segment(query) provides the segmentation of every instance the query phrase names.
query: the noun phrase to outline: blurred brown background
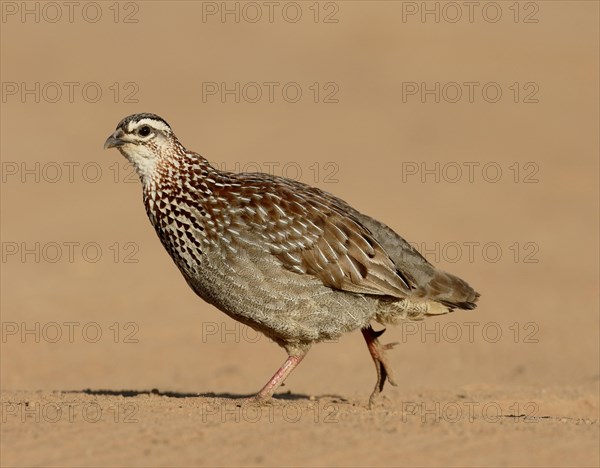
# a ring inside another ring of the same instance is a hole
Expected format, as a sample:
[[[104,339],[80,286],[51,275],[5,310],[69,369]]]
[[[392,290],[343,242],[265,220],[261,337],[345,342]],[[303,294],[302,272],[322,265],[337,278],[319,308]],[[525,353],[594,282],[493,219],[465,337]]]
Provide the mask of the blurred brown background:
[[[469,2],[144,2],[64,4],[2,2],[1,221],[1,350],[3,465],[297,465],[597,465],[599,356],[598,281],[598,126],[599,8],[595,1]],[[390,225],[442,268],[464,277],[482,293],[479,309],[388,330],[384,338],[402,343],[390,354],[400,387],[386,389],[387,406],[372,414],[363,409],[374,382],[373,365],[358,332],[315,347],[285,386],[301,410],[312,408],[308,395],[335,405],[340,424],[329,425],[304,413],[298,425],[276,418],[252,423],[219,417],[206,424],[201,405],[215,399],[192,397],[197,393],[244,395],[255,392],[283,361],[285,353],[195,297],[156,238],[143,209],[140,184],[117,151],[102,151],[103,142],[124,115],[150,111],[165,117],[183,143],[223,168],[270,171],[317,185]],[[405,420],[405,402],[449,403],[459,398],[501,405],[504,414],[519,416],[527,402],[534,402],[536,424],[448,421],[447,417]],[[52,424],[42,411],[49,403],[68,401],[118,405],[136,403],[138,424],[86,423],[81,417]],[[22,421],[24,402],[42,412]],[[153,387],[172,396],[145,395]],[[373,414],[385,415],[385,424],[379,424]]]

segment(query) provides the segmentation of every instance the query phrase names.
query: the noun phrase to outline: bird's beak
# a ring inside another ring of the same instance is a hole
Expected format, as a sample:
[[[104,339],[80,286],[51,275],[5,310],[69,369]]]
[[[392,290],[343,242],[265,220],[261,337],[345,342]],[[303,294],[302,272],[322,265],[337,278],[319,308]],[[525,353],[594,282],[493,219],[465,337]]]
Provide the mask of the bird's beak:
[[[123,139],[124,133],[121,129],[117,129],[113,134],[109,136],[105,142],[104,147],[104,149],[119,147],[123,145],[128,142]]]

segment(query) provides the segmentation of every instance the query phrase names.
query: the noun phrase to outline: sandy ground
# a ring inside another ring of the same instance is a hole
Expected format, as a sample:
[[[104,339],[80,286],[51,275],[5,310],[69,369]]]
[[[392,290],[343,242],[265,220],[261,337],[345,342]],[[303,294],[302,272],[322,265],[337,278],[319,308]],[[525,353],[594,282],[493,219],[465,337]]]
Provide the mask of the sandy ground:
[[[1,221],[1,465],[15,466],[599,466],[599,372],[598,9],[597,2],[500,2],[498,12],[478,2],[470,22],[468,7],[458,2],[463,17],[455,22],[457,7],[429,1],[441,18],[420,14],[421,2],[339,2],[298,4],[303,17],[293,23],[297,10],[274,11],[271,23],[267,4],[228,4],[240,17],[222,15],[221,2],[154,2],[99,3],[72,13],[59,1],[62,17],[44,3],[28,2],[40,12],[23,16],[18,2],[2,2]],[[400,386],[387,388],[375,410],[365,408],[376,374],[359,332],[314,347],[269,407],[236,406],[242,398],[256,391],[285,359],[284,351],[201,301],[190,291],[156,237],[142,208],[139,183],[117,151],[103,152],[102,143],[123,116],[145,110],[165,116],[183,142],[223,168],[268,171],[320,186],[391,226],[414,244],[435,264],[465,278],[482,293],[479,309],[388,329],[382,340],[401,343],[389,355]]]

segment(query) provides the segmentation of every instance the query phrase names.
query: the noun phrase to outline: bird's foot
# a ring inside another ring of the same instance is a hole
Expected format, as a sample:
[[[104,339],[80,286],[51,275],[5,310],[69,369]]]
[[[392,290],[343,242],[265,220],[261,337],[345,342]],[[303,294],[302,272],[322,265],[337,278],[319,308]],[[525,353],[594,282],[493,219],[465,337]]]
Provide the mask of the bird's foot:
[[[379,342],[378,337],[384,333],[385,329],[378,331],[372,330],[374,329],[370,326],[362,330],[362,332],[373,360],[375,364],[377,373],[377,381],[374,389],[369,399],[369,409],[373,408],[377,398],[382,391],[384,387],[386,380],[393,386],[398,386],[393,376],[392,370],[387,360],[386,351],[398,344],[397,342],[390,343],[383,345]]]

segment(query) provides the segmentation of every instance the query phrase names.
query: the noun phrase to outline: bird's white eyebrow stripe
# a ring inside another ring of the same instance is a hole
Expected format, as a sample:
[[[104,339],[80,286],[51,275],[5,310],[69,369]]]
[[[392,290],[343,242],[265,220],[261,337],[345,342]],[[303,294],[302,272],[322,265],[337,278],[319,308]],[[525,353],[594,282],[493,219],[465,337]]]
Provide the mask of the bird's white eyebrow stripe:
[[[143,125],[148,125],[154,128],[165,132],[169,132],[170,128],[162,122],[158,120],[150,118],[145,118],[138,121],[133,121],[128,124],[129,130],[130,131]]]

